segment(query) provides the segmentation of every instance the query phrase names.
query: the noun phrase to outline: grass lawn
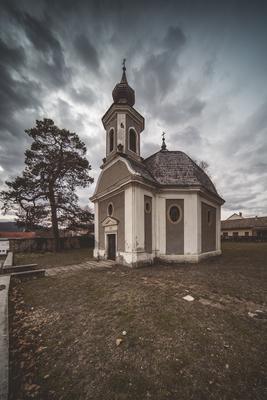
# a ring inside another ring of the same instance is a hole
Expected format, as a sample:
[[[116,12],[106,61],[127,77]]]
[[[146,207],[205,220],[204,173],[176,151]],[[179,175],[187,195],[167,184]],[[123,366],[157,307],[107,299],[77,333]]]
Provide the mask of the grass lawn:
[[[228,400],[267,399],[267,384],[266,345],[267,319],[253,318],[247,314],[258,309],[266,310],[267,243],[225,243],[223,256],[194,265],[159,266],[132,270],[121,267],[106,271],[90,270],[24,282],[12,285],[10,299],[10,400],[38,399],[43,400],[140,400],[146,399],[161,400],[205,400],[209,399]],[[181,298],[189,293],[196,299],[192,303]],[[123,339],[120,344],[116,345],[116,339]]]
[[[42,252],[30,253],[15,253],[15,265],[20,265],[36,263],[41,268],[48,268],[52,267],[70,265],[82,263],[92,258],[93,256],[93,249],[89,248],[84,248],[80,249],[75,249],[65,250],[57,253],[53,252],[48,252],[40,253]]]

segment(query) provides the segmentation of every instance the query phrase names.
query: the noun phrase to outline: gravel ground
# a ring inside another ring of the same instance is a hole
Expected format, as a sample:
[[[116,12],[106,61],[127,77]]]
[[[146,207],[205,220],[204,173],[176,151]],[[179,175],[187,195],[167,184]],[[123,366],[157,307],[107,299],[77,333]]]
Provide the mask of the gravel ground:
[[[135,400],[139,399],[168,400],[208,399],[229,400],[267,399],[266,334],[267,330],[266,299],[267,243],[225,243],[223,256],[205,261],[197,265],[159,266],[135,270],[119,267],[106,271],[91,270],[65,273],[59,276],[12,284],[10,298],[10,400],[32,399],[49,400],[89,400]],[[194,299],[191,303],[182,298],[190,294]]]

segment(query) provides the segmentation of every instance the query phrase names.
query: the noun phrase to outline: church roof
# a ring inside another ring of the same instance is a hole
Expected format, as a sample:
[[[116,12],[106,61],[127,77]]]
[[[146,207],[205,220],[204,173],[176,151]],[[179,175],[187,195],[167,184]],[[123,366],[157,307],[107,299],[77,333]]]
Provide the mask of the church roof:
[[[126,158],[134,170],[138,173],[145,179],[149,181],[154,184],[157,184],[157,182],[151,173],[147,168],[144,163],[139,161],[139,162],[133,160],[128,157]]]
[[[211,180],[208,176],[191,158],[181,151],[175,151],[161,150],[144,160],[143,163],[146,169],[157,183],[161,185],[173,185],[182,187],[193,186],[201,186],[210,192],[218,196],[216,189]]]

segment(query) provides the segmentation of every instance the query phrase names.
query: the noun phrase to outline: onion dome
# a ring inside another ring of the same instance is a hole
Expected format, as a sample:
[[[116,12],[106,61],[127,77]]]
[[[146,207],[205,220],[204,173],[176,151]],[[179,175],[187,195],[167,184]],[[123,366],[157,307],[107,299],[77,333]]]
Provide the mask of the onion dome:
[[[126,74],[125,59],[123,61],[123,71],[122,75],[121,82],[116,85],[112,93],[114,104],[123,104],[127,105],[132,106],[135,104],[135,93],[133,89],[128,85]]]

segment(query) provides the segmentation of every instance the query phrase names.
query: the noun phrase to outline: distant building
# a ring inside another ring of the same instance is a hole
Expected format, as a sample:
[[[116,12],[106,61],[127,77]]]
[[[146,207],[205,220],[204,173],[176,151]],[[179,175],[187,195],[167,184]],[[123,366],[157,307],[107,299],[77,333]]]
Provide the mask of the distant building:
[[[226,219],[228,220],[232,220],[241,219],[245,218],[243,217],[241,212],[237,213],[239,214],[235,213],[231,215],[231,216]]]
[[[1,231],[0,234],[0,238],[11,239],[29,239],[37,237],[35,232],[8,232],[10,231],[5,232]]]
[[[227,219],[221,222],[221,234],[224,238],[231,237],[239,237],[252,236],[262,238],[267,238],[267,216],[263,217],[257,217],[244,218],[241,213],[239,214],[234,214]]]
[[[141,156],[140,151],[141,133],[144,129],[144,117],[134,108],[135,98],[135,92],[128,84],[124,65],[121,82],[116,85],[113,91],[113,103],[103,117],[102,121],[106,132],[106,156],[103,160],[102,171],[99,177],[94,195],[91,199],[95,206],[95,240],[94,257],[99,258],[106,258],[113,259],[122,264],[132,266],[136,266],[147,263],[151,264],[157,259],[170,262],[198,262],[202,257],[221,255],[220,238],[220,216],[221,206],[224,202],[217,192],[215,186],[207,175],[191,158],[181,151],[168,150],[166,146],[164,136],[161,149],[144,160]]]
[[[22,232],[26,229],[23,227],[18,225],[17,222],[13,221],[1,221],[0,219],[0,232]]]

